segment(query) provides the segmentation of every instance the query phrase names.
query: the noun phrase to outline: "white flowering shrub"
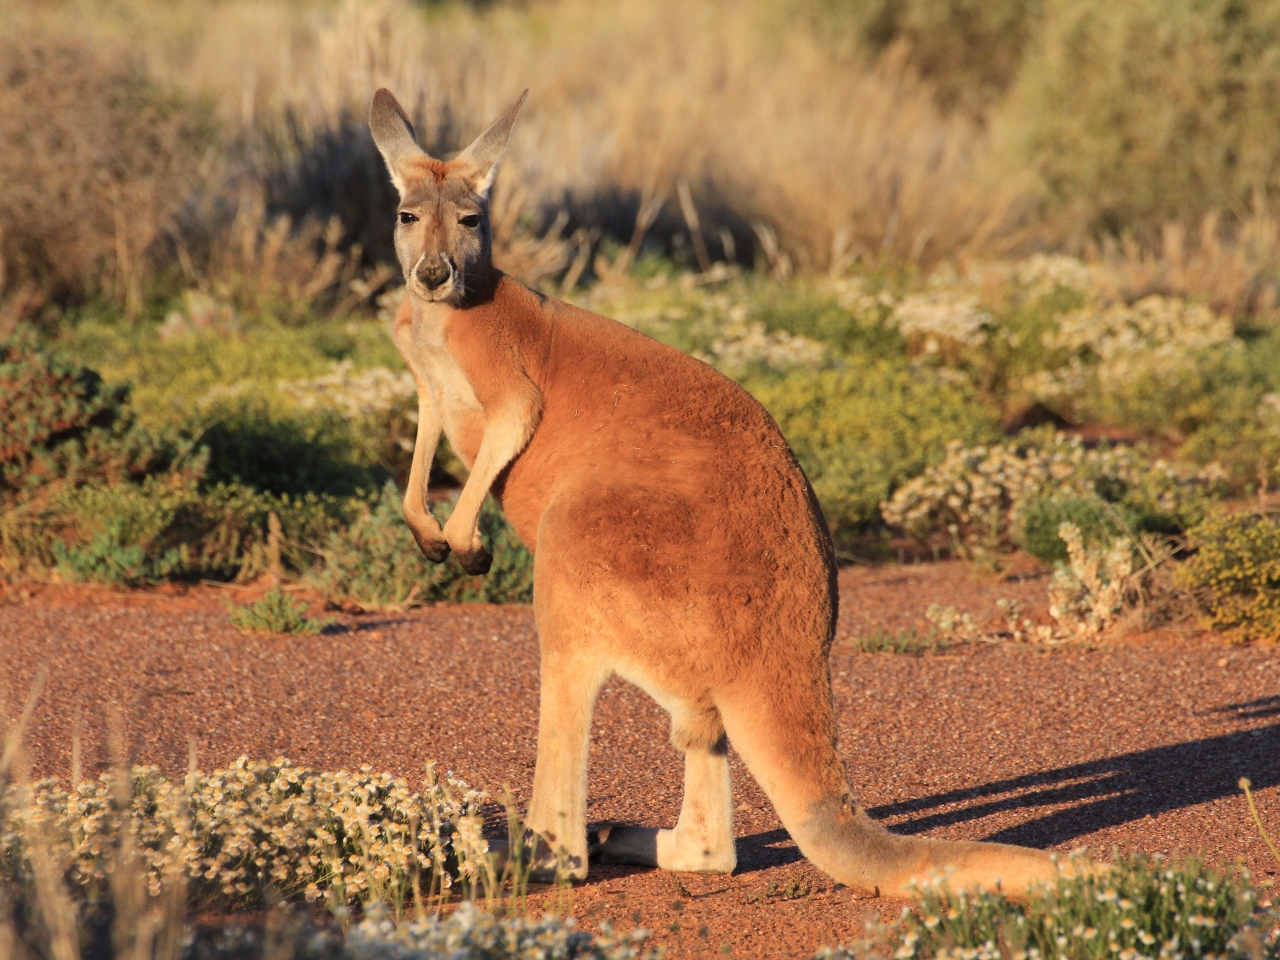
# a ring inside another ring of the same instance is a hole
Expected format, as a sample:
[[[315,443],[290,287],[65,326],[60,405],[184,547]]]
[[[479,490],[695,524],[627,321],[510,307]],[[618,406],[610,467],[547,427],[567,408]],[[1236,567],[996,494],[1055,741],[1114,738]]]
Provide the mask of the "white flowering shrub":
[[[579,929],[572,917],[562,920],[546,915],[537,920],[525,917],[500,918],[477,908],[474,904],[464,903],[446,918],[435,917],[412,923],[395,924],[382,910],[369,911],[363,921],[353,927],[346,937],[342,956],[351,960],[521,960],[634,960],[659,956],[658,952],[647,946],[648,932],[639,929],[627,935],[615,935],[607,923],[597,936]]]
[[[1070,523],[1062,523],[1058,533],[1066,545],[1069,559],[1066,564],[1058,563],[1049,587],[1050,614],[1065,634],[1078,639],[1092,639],[1098,637],[1116,622],[1138,590],[1134,577],[1134,545],[1127,538],[1116,538],[1107,548],[1091,549],[1085,545],[1078,527]]]
[[[372,367],[357,371],[350,359],[335,362],[329,373],[313,378],[279,382],[278,388],[304,409],[323,407],[333,409],[353,420],[382,417],[393,411],[402,410],[403,417],[410,423],[417,423],[416,385],[409,371],[396,372],[384,367]],[[407,441],[411,450],[413,437],[411,432]]]
[[[1276,958],[1280,953],[1276,938],[1276,915],[1260,907],[1248,871],[1216,871],[1193,859],[1176,865],[1161,856],[1120,858],[1106,874],[1061,878],[1053,885],[1033,890],[1025,900],[1016,902],[1000,894],[949,890],[941,877],[919,885],[920,903],[915,911],[905,907],[897,925],[887,928],[871,923],[862,949],[826,948],[816,955],[817,960],[852,960],[880,947],[897,960],[1115,960],[1209,960],[1213,958]]]
[[[1198,520],[1221,486],[1222,474],[1211,466],[1199,471],[1177,467],[1161,459],[1149,460],[1140,449],[1128,446],[1087,448],[1079,438],[1037,429],[1000,444],[969,446],[953,440],[943,462],[904,484],[880,508],[885,522],[923,541],[944,540],[961,556],[974,557],[1011,547],[1018,534],[1023,512],[1032,498],[1044,496],[1095,500],[1127,506],[1136,516],[1164,520],[1181,529]]]
[[[974,288],[998,290],[1003,300],[1015,303],[1028,303],[1043,299],[1062,291],[1068,291],[1085,301],[1097,301],[1112,284],[1100,268],[1067,255],[1038,253],[1022,259],[1005,261],[980,261],[970,264],[966,272],[966,279]]]
[[[415,881],[423,895],[448,891],[458,877],[473,884],[486,867],[488,848],[480,833],[485,795],[448,776],[441,778],[428,766],[426,782],[416,791],[404,780],[363,767],[359,772],[316,773],[279,758],[271,763],[241,758],[229,767],[175,781],[152,767],[134,767],[131,784],[123,790],[110,774],[65,790],[57,780],[42,780],[29,787],[10,785],[0,797],[0,877],[26,884],[31,876],[31,838],[36,830],[72,889],[91,897],[103,895],[123,829],[132,830],[152,895],[158,895],[166,877],[177,868],[185,874],[194,897],[233,906],[260,902],[267,890],[335,905],[374,899],[395,903],[410,901]],[[122,795],[130,799],[127,813],[117,808]]]
[[[1077,422],[1097,420],[1128,425],[1160,435],[1187,429],[1186,418],[1199,412],[1183,409],[1194,404],[1196,396],[1213,391],[1212,374],[1243,351],[1243,342],[1235,338],[1231,320],[1191,301],[1150,295],[1132,305],[1118,304],[1103,309],[1090,305],[1058,317],[1055,327],[1041,336],[1044,348],[1067,358],[1063,365],[1029,374],[1021,384],[1029,394]]]
[[[950,291],[941,291],[910,295],[902,299],[893,310],[892,319],[906,341],[920,351],[931,354],[940,353],[948,343],[963,348],[979,348],[984,345],[993,322],[991,315],[981,307],[975,295]]]
[[[591,306],[647,334],[677,347],[714,367],[733,379],[766,372],[784,373],[796,369],[818,369],[827,364],[828,348],[818,340],[781,329],[768,329],[757,313],[757,306],[744,288],[733,286],[715,290],[699,287],[671,288],[663,287],[639,297],[633,294],[624,300],[592,301]]]
[[[826,358],[826,349],[821,343],[780,330],[766,331],[763,322],[746,320],[745,310],[735,308],[730,310],[717,335],[703,351],[694,352],[696,356],[732,378],[740,378],[755,370],[762,369],[783,372],[794,369],[816,369],[822,366]]]

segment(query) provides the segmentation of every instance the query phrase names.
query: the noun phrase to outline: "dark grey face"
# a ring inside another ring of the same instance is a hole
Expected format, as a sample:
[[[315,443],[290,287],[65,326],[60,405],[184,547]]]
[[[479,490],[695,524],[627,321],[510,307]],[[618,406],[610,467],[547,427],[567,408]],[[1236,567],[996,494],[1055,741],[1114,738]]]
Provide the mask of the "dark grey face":
[[[432,165],[436,169],[427,171],[422,179],[406,179],[404,196],[398,210],[395,231],[395,245],[406,281],[412,293],[424,300],[459,305],[490,263],[492,239],[487,200],[445,164]]]

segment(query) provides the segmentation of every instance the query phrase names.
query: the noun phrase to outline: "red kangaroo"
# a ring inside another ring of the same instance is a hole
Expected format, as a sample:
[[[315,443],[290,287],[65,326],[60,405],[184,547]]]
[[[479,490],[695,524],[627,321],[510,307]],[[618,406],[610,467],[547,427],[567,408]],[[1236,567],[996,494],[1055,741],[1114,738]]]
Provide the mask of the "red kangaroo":
[[[559,850],[576,878],[586,877],[589,851],[603,860],[698,872],[731,872],[736,865],[727,744],[731,740],[804,855],[837,881],[865,891],[903,894],[912,879],[947,870],[953,885],[1019,890],[1057,876],[1057,867],[1045,852],[1007,845],[893,835],[868,817],[853,795],[837,748],[828,659],[837,615],[837,577],[831,537],[810,485],[773,419],[747,392],[709,366],[612,320],[525,288],[492,264],[489,193],[523,97],[449,163],[432,158],[417,145],[407,115],[384,88],[373,97],[370,127],[401,197],[394,241],[408,288],[395,322],[394,340],[417,381],[419,429],[403,508],[418,545],[436,563],[452,552],[468,573],[487,572],[491,559],[476,530],[482,501],[491,491],[534,558],[534,609],[542,656],[536,774],[526,827],[540,838],[540,868],[549,871]],[[585,819],[589,725],[598,690],[615,673],[647,691],[672,717],[671,741],[685,756],[684,798],[674,828],[622,827],[602,830],[590,851]],[[471,473],[443,530],[427,508],[425,480],[442,431]]]

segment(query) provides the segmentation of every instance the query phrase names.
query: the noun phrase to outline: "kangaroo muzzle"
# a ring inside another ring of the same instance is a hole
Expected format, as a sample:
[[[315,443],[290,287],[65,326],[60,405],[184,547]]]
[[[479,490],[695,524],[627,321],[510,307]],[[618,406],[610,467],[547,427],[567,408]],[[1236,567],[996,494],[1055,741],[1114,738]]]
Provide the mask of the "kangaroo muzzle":
[[[429,261],[425,258],[421,259],[415,269],[415,275],[418,281],[429,291],[434,291],[447,284],[453,276],[453,269],[447,258],[441,256]]]

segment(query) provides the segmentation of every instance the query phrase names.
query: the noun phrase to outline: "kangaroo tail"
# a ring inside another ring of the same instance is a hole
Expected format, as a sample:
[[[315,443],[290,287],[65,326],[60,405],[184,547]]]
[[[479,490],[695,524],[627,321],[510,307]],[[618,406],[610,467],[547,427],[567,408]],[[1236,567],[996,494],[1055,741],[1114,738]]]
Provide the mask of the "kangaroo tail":
[[[877,895],[909,896],[912,883],[942,874],[954,890],[976,886],[1019,894],[1034,884],[1051,881],[1059,875],[1058,867],[1045,851],[994,843],[947,841],[893,834],[871,819],[854,798],[835,744],[835,727],[825,664],[815,664],[807,678],[785,670],[771,671],[767,683],[746,683],[717,698],[728,737],[764,790],[800,851],[824,873],[853,888]]]

